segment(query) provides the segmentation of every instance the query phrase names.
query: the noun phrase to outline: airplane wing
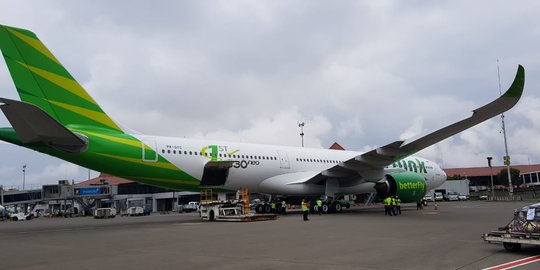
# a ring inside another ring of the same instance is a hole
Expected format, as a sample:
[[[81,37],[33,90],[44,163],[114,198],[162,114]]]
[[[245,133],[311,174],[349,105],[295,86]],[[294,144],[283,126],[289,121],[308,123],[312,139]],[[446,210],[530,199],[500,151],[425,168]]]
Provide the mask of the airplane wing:
[[[314,176],[304,182],[316,182],[320,181],[320,175],[332,178],[344,179],[351,178],[370,178],[369,175],[373,175],[380,174],[382,168],[434,144],[485,121],[510,109],[518,102],[522,95],[524,86],[525,74],[523,66],[519,65],[514,81],[508,90],[500,97],[488,104],[473,111],[472,116],[440,129],[417,139],[402,141],[396,141],[352,158]]]

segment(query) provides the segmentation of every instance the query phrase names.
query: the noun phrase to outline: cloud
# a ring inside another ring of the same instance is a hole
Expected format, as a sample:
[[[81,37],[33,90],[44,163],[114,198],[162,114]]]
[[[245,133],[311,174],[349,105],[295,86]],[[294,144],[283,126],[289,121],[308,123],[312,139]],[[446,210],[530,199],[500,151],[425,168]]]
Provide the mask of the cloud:
[[[195,138],[221,140],[226,140],[277,145],[300,146],[301,140],[299,123],[304,122],[304,145],[307,147],[319,148],[326,147],[319,138],[328,133],[332,128],[328,120],[322,116],[318,116],[307,118],[298,112],[294,111],[281,112],[271,118],[265,119],[265,118],[254,121],[249,126],[250,128],[236,131],[228,130],[220,130],[207,133],[206,134],[200,133],[194,135]]]

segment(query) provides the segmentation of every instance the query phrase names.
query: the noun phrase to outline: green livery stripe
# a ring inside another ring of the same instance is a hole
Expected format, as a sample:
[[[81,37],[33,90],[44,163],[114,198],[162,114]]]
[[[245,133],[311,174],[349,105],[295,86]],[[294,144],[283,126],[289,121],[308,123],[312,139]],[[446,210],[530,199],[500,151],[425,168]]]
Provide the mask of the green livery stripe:
[[[44,55],[58,64],[60,64],[60,63],[48,49],[36,38],[31,37],[21,33],[17,31],[13,28],[6,27],[7,31],[27,44]]]
[[[146,166],[158,168],[163,169],[167,169],[172,170],[179,171],[179,168],[170,163],[163,162],[157,161],[159,162],[144,162],[140,159],[127,157],[113,155],[101,153],[95,153],[95,154],[106,157],[114,159],[128,162]]]
[[[63,108],[77,114],[81,116],[92,120],[99,123],[116,130],[120,131],[120,129],[106,114],[102,112],[98,112],[80,107],[55,101],[49,100],[47,101],[52,104]]]
[[[140,148],[142,144],[143,143],[134,138],[124,139],[126,138],[120,138],[112,136],[99,133],[92,132],[74,129],[74,131],[77,131],[85,134],[89,134],[95,136],[111,141],[131,146],[138,148]],[[145,145],[145,149],[151,149],[149,146]]]
[[[91,103],[96,104],[96,103],[87,93],[82,87],[79,83],[72,79],[66,78],[48,71],[39,68],[24,64],[24,63],[17,61],[21,66],[25,67],[31,71],[35,74],[64,89],[79,97],[84,99]]]

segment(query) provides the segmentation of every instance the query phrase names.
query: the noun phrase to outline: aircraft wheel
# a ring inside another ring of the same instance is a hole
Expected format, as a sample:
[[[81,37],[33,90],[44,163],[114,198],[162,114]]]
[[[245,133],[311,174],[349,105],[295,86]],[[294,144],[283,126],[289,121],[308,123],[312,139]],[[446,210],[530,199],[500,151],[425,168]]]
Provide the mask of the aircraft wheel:
[[[505,242],[504,241],[503,246],[507,251],[512,252],[516,252],[520,250],[521,248],[521,244],[517,243],[509,243]]]
[[[330,206],[329,208],[328,204],[323,204],[322,206],[322,210],[323,214],[328,214],[330,211]]]
[[[342,209],[342,206],[340,202],[335,202],[332,204],[332,208],[335,213],[341,213]]]

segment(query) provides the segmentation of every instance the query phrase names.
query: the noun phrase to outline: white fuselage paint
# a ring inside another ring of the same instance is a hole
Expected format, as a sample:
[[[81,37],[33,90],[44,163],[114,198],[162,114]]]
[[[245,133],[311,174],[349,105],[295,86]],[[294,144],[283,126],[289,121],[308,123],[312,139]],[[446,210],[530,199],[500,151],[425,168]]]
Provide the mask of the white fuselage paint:
[[[210,155],[213,145],[216,152],[215,160],[226,161],[236,161],[235,166],[230,168],[227,180],[222,188],[236,190],[246,187],[252,192],[287,195],[325,194],[325,185],[306,184],[301,182],[302,176],[309,178],[328,169],[362,154],[361,152],[324,149],[314,149],[298,147],[277,146],[204,140],[189,139],[169,137],[152,137],[133,134],[142,141],[155,141],[155,145],[149,145],[159,154],[181,170],[198,179],[202,179],[205,164],[211,160],[210,156],[200,155],[203,150]],[[337,193],[344,194],[353,194],[374,192],[374,183],[382,179],[386,174],[407,171],[404,169],[391,165],[381,169],[363,173],[363,178],[342,183],[337,188]],[[446,174],[436,163],[416,156],[411,156],[404,159],[405,161],[422,162],[426,170],[418,172],[426,180],[428,190],[439,186],[446,181]],[[295,181],[300,183],[290,183]]]

